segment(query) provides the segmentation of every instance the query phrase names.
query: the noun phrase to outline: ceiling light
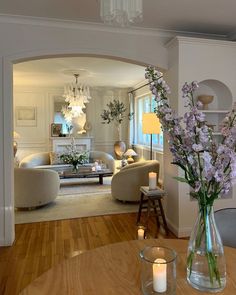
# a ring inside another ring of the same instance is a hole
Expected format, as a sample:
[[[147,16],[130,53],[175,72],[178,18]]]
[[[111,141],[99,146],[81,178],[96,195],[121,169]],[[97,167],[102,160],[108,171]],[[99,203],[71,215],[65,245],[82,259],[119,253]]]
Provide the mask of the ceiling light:
[[[79,74],[74,74],[75,79],[75,83],[72,83],[64,87],[64,92],[63,96],[68,104],[67,106],[62,109],[62,113],[64,114],[65,119],[69,122],[71,122],[74,117],[78,117],[82,115],[84,113],[83,111],[86,107],[86,105],[89,101],[91,99],[89,87],[87,85],[79,84],[78,81]]]
[[[100,15],[102,20],[107,24],[123,26],[127,26],[131,23],[134,23],[141,22],[143,17],[143,9],[142,0],[101,0],[100,9]]]

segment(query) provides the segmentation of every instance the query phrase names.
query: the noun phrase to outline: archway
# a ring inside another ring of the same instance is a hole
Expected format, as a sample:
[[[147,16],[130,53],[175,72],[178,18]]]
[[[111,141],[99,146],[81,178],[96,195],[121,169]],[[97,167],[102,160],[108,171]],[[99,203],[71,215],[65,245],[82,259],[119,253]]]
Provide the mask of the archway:
[[[56,50],[53,52],[43,52],[39,51],[21,54],[4,58],[3,66],[4,70],[3,85],[3,95],[4,99],[3,110],[3,126],[5,137],[4,135],[3,150],[3,192],[4,206],[2,206],[2,218],[4,226],[3,227],[3,237],[0,241],[1,245],[9,245],[13,244],[15,232],[14,227],[14,200],[13,165],[13,155],[11,151],[12,143],[12,136],[13,124],[12,126],[13,118],[13,86],[12,88],[13,80],[13,64],[19,63],[24,61],[28,61],[34,59],[40,59],[52,57],[69,56],[91,56],[104,57],[112,59],[120,60],[136,64],[143,65],[147,64],[145,57],[139,61],[133,60],[128,57],[127,58],[117,55],[101,54],[87,53],[89,54],[81,53],[81,54],[69,52],[60,52],[60,53]]]

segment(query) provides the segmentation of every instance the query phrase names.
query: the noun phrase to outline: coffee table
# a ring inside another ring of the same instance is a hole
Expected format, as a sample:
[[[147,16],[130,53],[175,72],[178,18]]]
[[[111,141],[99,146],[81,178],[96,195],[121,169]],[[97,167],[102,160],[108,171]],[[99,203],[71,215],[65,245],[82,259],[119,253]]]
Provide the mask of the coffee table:
[[[80,171],[76,172],[70,171],[64,171],[59,175],[61,179],[70,178],[94,178],[98,177],[99,179],[99,184],[102,185],[103,183],[103,177],[113,176],[113,172],[111,170],[107,169],[101,169],[103,170],[95,171]]]

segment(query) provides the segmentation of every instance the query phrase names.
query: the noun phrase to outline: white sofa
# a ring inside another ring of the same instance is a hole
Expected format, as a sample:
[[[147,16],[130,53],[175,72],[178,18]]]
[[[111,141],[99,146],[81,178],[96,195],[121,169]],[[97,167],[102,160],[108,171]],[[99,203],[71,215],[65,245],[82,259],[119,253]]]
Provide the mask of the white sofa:
[[[28,156],[26,157],[20,162],[19,167],[22,168],[30,168],[49,169],[59,171],[65,170],[70,168],[73,165],[63,164],[65,163],[59,164],[51,164],[50,161],[50,152],[39,152],[41,153],[36,153]],[[109,154],[105,152],[99,151],[90,151],[89,154],[89,162],[92,163],[96,161],[97,160],[101,161],[107,165],[105,166],[109,169],[114,173],[115,169],[115,161],[113,157]]]
[[[20,168],[14,168],[14,183],[15,205],[16,208],[32,208],[44,205],[49,203],[53,201],[58,195],[60,184],[59,176],[57,172],[52,170],[41,169],[27,168],[28,169]]]
[[[157,183],[158,185],[159,169],[159,162],[155,160],[149,160],[147,161],[142,161],[131,164],[124,167],[117,173],[113,176],[111,184],[112,197],[119,200],[124,201],[140,201],[140,186],[149,186],[149,172],[157,172]]]

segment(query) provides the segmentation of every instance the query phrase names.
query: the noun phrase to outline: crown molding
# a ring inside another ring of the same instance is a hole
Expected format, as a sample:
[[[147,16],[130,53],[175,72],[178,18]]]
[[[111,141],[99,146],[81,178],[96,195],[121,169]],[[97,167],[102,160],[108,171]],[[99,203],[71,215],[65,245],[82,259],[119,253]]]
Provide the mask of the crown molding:
[[[167,48],[171,48],[181,43],[182,44],[204,44],[214,46],[225,46],[229,47],[230,46],[234,47],[236,46],[236,42],[228,40],[220,39],[208,39],[200,37],[193,37],[179,36],[175,36],[174,38],[165,44],[166,49]]]
[[[169,38],[173,38],[177,35],[193,37],[199,37],[216,39],[227,40],[228,36],[227,35],[209,34],[199,33],[195,32],[168,30],[163,29],[143,28],[136,26],[124,27],[120,27],[110,26],[102,23],[88,22],[80,21],[64,20],[51,18],[33,17],[17,15],[4,14],[0,14],[0,23],[6,23],[27,25],[38,26],[42,26],[64,28],[77,29],[86,30],[101,31],[106,32],[128,34],[137,35],[156,36]]]

